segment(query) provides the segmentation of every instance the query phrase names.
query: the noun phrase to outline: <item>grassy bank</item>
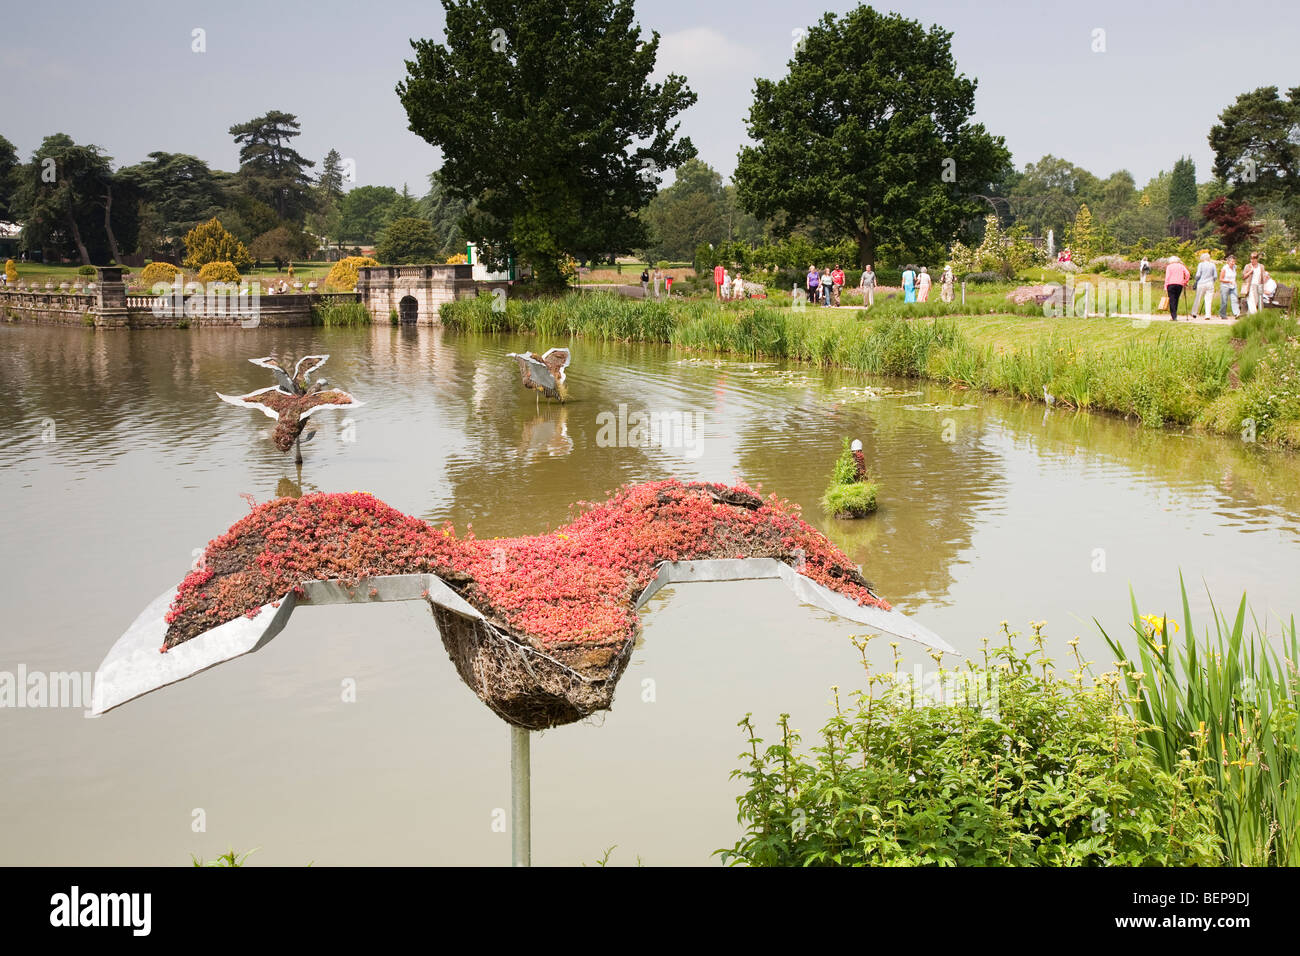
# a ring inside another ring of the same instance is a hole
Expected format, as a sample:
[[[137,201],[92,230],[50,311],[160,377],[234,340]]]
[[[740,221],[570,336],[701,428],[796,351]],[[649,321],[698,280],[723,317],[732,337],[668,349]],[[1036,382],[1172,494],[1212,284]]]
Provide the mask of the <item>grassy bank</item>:
[[[954,387],[978,389],[1042,402],[1044,385],[1060,405],[1134,416],[1149,426],[1195,426],[1260,442],[1300,446],[1300,346],[1274,327],[1270,341],[1253,331],[1241,354],[1253,356],[1248,380],[1243,380],[1232,331],[1226,327],[1137,323],[1122,318],[1046,319],[1035,305],[1015,307],[1004,301],[992,312],[983,311],[988,302],[969,300],[964,315],[959,305],[882,303],[868,315],[860,311],[783,308],[759,302],[720,306],[710,300],[634,300],[611,295],[588,294],[509,302],[505,311],[492,312],[487,296],[443,305],[440,316],[448,328],[476,332],[525,332],[548,338],[591,337],[607,340],[663,342],[688,349],[763,358],[783,358],[880,374],[931,379]]]

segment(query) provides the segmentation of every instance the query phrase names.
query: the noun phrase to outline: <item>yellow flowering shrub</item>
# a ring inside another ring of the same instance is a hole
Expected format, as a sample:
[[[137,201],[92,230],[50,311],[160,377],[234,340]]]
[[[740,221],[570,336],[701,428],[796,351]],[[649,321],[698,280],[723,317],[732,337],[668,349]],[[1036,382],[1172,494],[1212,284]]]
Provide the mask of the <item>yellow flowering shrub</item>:
[[[363,267],[379,267],[379,262],[374,258],[359,256],[348,256],[335,263],[326,277],[325,284],[327,288],[343,291],[354,291],[358,278],[358,270]]]
[[[214,282],[228,282],[237,283],[240,279],[240,275],[234,264],[228,261],[214,261],[203,265],[198,274],[198,280],[203,283]]]
[[[152,262],[143,268],[140,277],[141,283],[146,290],[159,283],[172,284],[180,270],[169,262]]]
[[[14,260],[10,258],[5,262],[5,274],[8,282],[11,283],[16,282],[18,275],[18,271]]]

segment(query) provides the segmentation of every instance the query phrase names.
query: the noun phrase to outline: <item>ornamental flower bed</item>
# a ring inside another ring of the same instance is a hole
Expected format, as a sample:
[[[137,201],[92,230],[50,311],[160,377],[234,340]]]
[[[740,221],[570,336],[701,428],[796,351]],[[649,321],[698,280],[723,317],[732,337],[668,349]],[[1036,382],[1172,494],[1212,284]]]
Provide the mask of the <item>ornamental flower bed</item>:
[[[252,616],[292,592],[302,597],[304,581],[341,579],[359,595],[372,594],[367,579],[389,574],[437,574],[487,619],[478,621],[435,607],[440,633],[463,679],[506,719],[529,727],[555,726],[608,706],[629,656],[639,623],[635,602],[655,576],[659,562],[727,558],[774,558],[789,563],[812,580],[861,604],[889,609],[844,554],[799,517],[797,506],[746,487],[669,480],[623,487],[606,503],[578,503],[582,512],[571,524],[545,535],[500,539],[459,538],[450,524],[437,529],[362,492],[277,499],[258,506],[208,546],[199,567],[184,579],[168,612],[164,652],[240,615]]]

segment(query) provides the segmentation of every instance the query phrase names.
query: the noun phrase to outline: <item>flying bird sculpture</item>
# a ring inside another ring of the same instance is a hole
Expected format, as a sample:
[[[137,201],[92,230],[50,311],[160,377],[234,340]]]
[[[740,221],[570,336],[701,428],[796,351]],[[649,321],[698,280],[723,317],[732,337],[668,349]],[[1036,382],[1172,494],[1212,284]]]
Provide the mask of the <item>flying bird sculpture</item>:
[[[508,353],[508,357],[513,358],[518,362],[522,384],[527,388],[537,390],[548,397],[562,402],[566,399],[565,378],[565,370],[571,362],[571,354],[567,348],[552,348],[540,356],[532,352],[520,353]]]
[[[309,355],[298,360],[291,375],[274,356],[250,359],[251,363],[272,371],[279,383],[238,397],[217,393],[221,400],[235,406],[259,410],[277,422],[271,438],[282,453],[294,447],[296,463],[302,464],[301,443],[310,439],[315,432],[302,436],[309,416],[321,410],[358,407],[363,403],[344,390],[329,387],[325,378],[318,378],[313,384],[310,380],[311,374],[323,366],[329,355]]]
[[[435,528],[361,492],[276,499],[262,504],[209,544],[197,569],[150,604],[111,649],[96,674],[92,710],[96,714],[263,646],[282,629],[295,606],[374,601],[423,600],[430,605],[441,639],[461,678],[494,712],[518,729],[543,729],[573,722],[611,706],[616,685],[629,662],[640,625],[638,611],[662,586],[685,582],[771,578],[781,580],[798,599],[878,631],[951,653],[950,645],[879,598],[856,566],[822,534],[802,520],[789,502],[761,497],[748,487],[667,480],[624,487],[605,503],[592,505],[573,522],[546,535],[505,539],[458,538],[450,527]]]

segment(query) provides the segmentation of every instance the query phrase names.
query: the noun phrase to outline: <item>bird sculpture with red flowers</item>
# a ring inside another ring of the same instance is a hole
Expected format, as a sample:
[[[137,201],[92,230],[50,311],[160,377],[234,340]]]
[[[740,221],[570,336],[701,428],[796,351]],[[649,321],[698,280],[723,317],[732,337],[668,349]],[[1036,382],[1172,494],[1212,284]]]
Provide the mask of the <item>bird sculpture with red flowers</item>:
[[[324,364],[329,355],[309,355],[298,360],[291,375],[274,356],[249,359],[253,364],[272,370],[279,383],[238,397],[217,393],[221,400],[234,406],[258,410],[277,421],[271,438],[283,453],[294,447],[296,464],[302,464],[301,443],[310,439],[315,432],[302,436],[309,416],[325,409],[354,408],[364,404],[345,391],[329,387],[324,377],[311,382],[309,377]]]
[[[421,599],[430,605],[440,636],[461,678],[495,712],[517,728],[542,729],[570,723],[611,706],[615,686],[628,664],[640,627],[639,611],[663,586],[700,581],[779,578],[796,598],[858,624],[949,653],[951,646],[877,596],[858,568],[788,502],[740,486],[666,481],[626,486],[607,502],[592,506],[569,525],[541,535],[493,539],[462,538],[397,511],[368,494],[317,494],[263,503],[208,545],[199,567],[149,605],[105,659],[97,676],[93,709],[96,714],[264,645],[284,626],[294,606]]]

